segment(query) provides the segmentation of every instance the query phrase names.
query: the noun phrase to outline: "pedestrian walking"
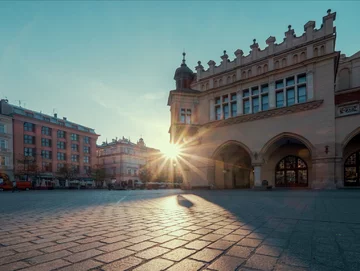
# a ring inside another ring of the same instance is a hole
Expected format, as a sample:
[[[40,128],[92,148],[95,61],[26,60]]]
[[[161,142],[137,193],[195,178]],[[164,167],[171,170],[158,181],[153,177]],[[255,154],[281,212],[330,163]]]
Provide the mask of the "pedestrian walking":
[[[18,190],[16,181],[14,180],[12,183],[12,192],[16,192],[14,191]]]

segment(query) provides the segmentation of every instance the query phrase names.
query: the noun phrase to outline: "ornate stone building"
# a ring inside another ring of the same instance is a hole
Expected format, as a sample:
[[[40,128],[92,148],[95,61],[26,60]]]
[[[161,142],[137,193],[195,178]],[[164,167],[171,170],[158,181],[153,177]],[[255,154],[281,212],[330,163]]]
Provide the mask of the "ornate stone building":
[[[303,33],[296,35],[290,25],[282,42],[276,43],[276,38],[271,36],[266,40],[267,48],[261,49],[254,39],[249,55],[245,55],[241,49],[235,51],[235,59],[231,60],[225,50],[219,66],[211,59],[208,64],[206,71],[199,60],[195,74],[185,65],[185,59],[175,73],[176,89],[169,92],[168,104],[171,108],[171,124],[170,129],[171,141],[182,145],[183,152],[180,158],[184,172],[184,180],[189,187],[204,187],[229,188],[261,186],[263,180],[267,180],[273,187],[287,187],[332,188],[347,186],[360,186],[360,61],[360,52],[348,57],[335,50],[336,30],[334,26],[336,15],[329,9],[320,28],[316,28],[313,20],[305,24]]]

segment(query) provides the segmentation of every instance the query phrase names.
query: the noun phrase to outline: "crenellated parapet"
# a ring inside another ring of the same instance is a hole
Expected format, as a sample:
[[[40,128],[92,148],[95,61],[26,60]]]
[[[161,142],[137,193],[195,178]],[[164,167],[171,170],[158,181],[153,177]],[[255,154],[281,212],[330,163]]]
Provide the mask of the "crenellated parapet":
[[[266,47],[261,50],[255,38],[251,45],[249,54],[245,55],[243,50],[238,49],[234,52],[235,58],[230,61],[229,56],[225,50],[221,56],[221,61],[217,67],[214,59],[208,62],[208,68],[204,69],[199,60],[196,72],[197,75],[195,84],[199,90],[206,90],[239,80],[246,79],[272,70],[281,68],[304,61],[311,58],[334,52],[335,46],[334,42],[336,31],[334,24],[336,17],[336,12],[333,12],[329,9],[326,16],[323,17],[323,22],[319,29],[315,29],[315,21],[309,21],[304,26],[304,31],[301,35],[297,36],[291,25],[289,25],[282,42],[276,44],[276,37],[270,36],[266,41]]]

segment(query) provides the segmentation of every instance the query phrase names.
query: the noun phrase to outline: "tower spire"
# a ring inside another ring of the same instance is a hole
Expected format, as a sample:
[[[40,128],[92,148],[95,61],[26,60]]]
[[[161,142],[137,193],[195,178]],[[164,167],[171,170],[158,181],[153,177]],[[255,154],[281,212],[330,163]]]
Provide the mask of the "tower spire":
[[[182,54],[183,55],[182,64],[182,65],[186,65],[185,62],[186,62],[185,55],[186,57],[185,49]]]

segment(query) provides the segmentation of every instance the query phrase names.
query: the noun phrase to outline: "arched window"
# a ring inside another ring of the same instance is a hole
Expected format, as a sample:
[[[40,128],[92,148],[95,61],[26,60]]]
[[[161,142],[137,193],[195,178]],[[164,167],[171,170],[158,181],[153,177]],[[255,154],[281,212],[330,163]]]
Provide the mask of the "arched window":
[[[263,68],[264,73],[267,72],[268,72],[268,66],[266,63]]]
[[[216,80],[214,80],[214,88],[218,87],[218,81]]]
[[[252,76],[252,74],[251,70],[248,70],[248,78]]]
[[[346,68],[341,70],[338,76],[338,90],[350,89],[350,73],[349,69]]]
[[[231,82],[231,77],[229,75],[227,78],[227,84],[230,84]]]
[[[318,49],[316,47],[314,50],[314,57],[317,57],[318,55]]]
[[[296,53],[293,57],[293,64],[299,63],[298,62],[298,57]]]
[[[205,91],[206,90],[210,89],[209,88],[209,83],[206,83]]]
[[[222,79],[219,79],[219,86],[222,86]]]
[[[306,162],[299,157],[290,155],[285,157],[279,161],[276,167],[275,174],[275,185],[278,186],[288,187],[299,186],[308,186],[308,168]]]
[[[246,79],[246,72],[244,70],[242,73],[242,79]]]
[[[279,69],[279,61],[276,61],[275,64],[275,69]]]
[[[262,73],[262,69],[261,66],[258,66],[257,69],[257,75],[260,75]]]
[[[205,86],[204,83],[201,87],[201,90],[204,91],[205,90]]]
[[[344,186],[359,186],[360,184],[359,176],[360,170],[360,151],[356,151],[358,152],[353,153],[345,160],[344,167]]]
[[[300,55],[300,61],[304,61],[306,59],[306,55],[305,52],[302,52]]]
[[[236,81],[236,77],[235,73],[232,77],[232,82],[235,82]]]
[[[282,59],[282,67],[286,67],[287,63],[286,59],[284,59],[286,58]]]
[[[321,46],[320,51],[320,55],[324,55],[325,53],[325,47],[323,46]]]

